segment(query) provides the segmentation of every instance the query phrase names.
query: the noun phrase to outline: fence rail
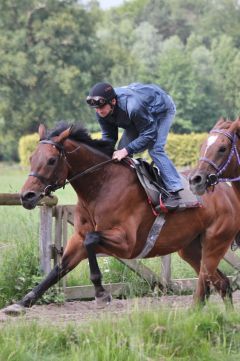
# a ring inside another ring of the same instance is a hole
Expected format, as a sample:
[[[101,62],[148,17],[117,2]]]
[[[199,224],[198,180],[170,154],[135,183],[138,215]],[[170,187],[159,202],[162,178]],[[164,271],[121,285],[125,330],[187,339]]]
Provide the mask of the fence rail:
[[[55,197],[45,197],[41,199],[38,204],[40,207],[40,224],[39,239],[40,265],[41,269],[44,274],[48,274],[52,268],[52,264],[56,264],[60,261],[62,250],[65,246],[68,238],[67,233],[68,224],[73,225],[74,206],[70,205],[57,205],[58,199]],[[160,285],[164,290],[170,286],[181,290],[194,289],[196,284],[196,278],[188,279],[171,279],[171,255],[160,257],[161,261],[159,265],[159,274],[154,272],[138,260],[129,260],[117,259],[145,280],[152,286],[156,284]],[[84,286],[66,287],[66,277],[63,284],[66,299],[88,299],[94,297],[94,291],[92,285]],[[21,205],[20,194],[0,193],[0,206],[16,206]],[[240,271],[240,258],[230,250],[226,254],[224,258],[231,266]],[[119,296],[125,292],[127,285],[124,283],[117,283],[109,285],[105,285],[111,292],[115,296]]]

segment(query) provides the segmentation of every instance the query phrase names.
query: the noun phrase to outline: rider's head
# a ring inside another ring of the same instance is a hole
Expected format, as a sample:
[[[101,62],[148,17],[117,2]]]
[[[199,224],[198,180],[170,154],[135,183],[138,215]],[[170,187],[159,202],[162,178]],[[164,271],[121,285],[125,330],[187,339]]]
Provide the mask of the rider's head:
[[[111,112],[112,112],[114,107],[116,103],[116,99],[117,95],[113,87],[108,83],[101,82],[94,85],[90,90],[86,100],[89,106],[96,109],[96,112],[102,117],[106,117]]]

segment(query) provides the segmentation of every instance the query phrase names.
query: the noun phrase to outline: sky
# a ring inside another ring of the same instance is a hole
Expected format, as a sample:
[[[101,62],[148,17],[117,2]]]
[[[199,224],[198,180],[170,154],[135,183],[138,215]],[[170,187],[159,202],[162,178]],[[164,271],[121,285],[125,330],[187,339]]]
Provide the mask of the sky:
[[[117,6],[122,4],[125,1],[123,0],[98,0],[102,9],[107,9],[113,6]]]

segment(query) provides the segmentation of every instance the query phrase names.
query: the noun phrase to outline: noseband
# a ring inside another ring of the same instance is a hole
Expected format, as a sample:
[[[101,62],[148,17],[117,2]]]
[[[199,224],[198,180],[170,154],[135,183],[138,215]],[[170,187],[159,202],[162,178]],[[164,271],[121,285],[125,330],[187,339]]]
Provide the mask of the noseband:
[[[231,149],[229,155],[227,159],[222,165],[218,166],[212,161],[209,159],[205,157],[201,157],[200,160],[205,162],[211,165],[216,171],[216,173],[209,174],[207,177],[207,185],[209,186],[213,186],[220,182],[231,182],[238,181],[240,180],[240,176],[239,176],[235,178],[221,178],[219,177],[227,168],[231,161],[233,156],[235,155],[237,159],[238,164],[240,167],[240,157],[237,148],[236,144],[237,142],[237,136],[235,132],[234,135],[233,135],[223,130],[217,129],[210,131],[210,133],[219,133],[224,135],[230,140],[232,144]]]

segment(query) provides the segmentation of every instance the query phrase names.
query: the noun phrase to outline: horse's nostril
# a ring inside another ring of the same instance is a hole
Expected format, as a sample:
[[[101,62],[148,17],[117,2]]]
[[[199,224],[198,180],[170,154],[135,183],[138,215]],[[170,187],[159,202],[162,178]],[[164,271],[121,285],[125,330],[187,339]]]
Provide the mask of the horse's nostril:
[[[22,199],[27,200],[31,200],[35,198],[36,197],[36,193],[34,192],[29,192],[25,193],[22,197]]]
[[[202,179],[201,175],[197,175],[195,176],[190,179],[190,183],[194,185],[200,184],[202,181]]]

